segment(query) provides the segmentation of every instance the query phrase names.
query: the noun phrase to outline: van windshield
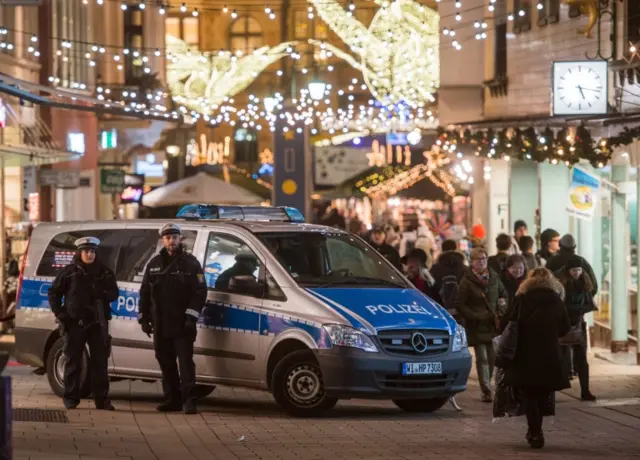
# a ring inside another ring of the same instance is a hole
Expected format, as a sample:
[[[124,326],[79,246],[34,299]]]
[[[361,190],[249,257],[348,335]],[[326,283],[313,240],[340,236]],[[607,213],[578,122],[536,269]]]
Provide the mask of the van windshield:
[[[281,233],[261,233],[257,235],[282,265],[300,285],[318,287],[355,287],[364,285],[376,287],[389,287],[408,288],[407,284],[392,266],[380,255],[355,236],[343,233],[319,232],[283,232]]]

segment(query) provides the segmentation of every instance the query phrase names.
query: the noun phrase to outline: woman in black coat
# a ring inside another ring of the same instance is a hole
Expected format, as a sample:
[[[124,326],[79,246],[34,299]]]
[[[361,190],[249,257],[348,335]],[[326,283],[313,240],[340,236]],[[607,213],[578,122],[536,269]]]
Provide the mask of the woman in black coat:
[[[544,446],[542,427],[543,414],[547,408],[553,392],[569,388],[570,384],[564,366],[559,342],[559,338],[567,334],[570,328],[569,316],[563,300],[564,290],[562,286],[549,271],[543,268],[538,268],[531,271],[527,280],[523,282],[508,313],[510,320],[519,322],[516,354],[508,369],[508,380],[523,396],[528,424],[527,442],[534,448],[540,448]]]
[[[527,265],[523,255],[515,254],[517,255],[512,255],[507,258],[505,270],[500,274],[500,278],[507,292],[508,307],[512,305],[517,292],[521,284],[526,280],[527,270]]]

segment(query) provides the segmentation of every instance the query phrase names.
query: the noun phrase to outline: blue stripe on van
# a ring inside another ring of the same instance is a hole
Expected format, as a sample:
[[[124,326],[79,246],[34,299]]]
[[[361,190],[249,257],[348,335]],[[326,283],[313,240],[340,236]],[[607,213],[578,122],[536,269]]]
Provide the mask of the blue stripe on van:
[[[281,314],[269,314],[242,306],[207,302],[199,319],[199,326],[205,328],[212,328],[234,332],[252,333],[266,335],[277,335],[289,329],[302,329],[312,336],[320,348],[329,348],[331,343],[324,330],[319,324]],[[50,312],[50,308],[47,295],[51,282],[43,280],[31,279],[23,279],[22,283],[18,309],[37,309]],[[112,316],[117,319],[137,320],[138,312],[139,294],[137,290],[120,289],[120,297],[111,304]]]

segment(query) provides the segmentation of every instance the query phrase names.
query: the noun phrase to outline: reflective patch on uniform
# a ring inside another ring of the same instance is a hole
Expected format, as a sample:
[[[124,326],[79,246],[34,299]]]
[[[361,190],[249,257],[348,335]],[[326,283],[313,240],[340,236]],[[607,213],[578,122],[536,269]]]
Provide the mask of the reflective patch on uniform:
[[[199,283],[203,284],[205,283],[205,279],[204,274],[198,274],[197,277]]]

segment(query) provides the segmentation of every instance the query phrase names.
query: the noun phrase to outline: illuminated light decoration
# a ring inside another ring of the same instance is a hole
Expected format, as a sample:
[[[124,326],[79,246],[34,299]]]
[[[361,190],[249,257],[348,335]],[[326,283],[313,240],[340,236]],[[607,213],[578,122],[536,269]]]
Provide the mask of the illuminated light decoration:
[[[167,48],[171,57],[167,65],[167,82],[175,101],[191,109],[204,114],[210,114],[229,98],[246,89],[265,68],[287,55],[286,51],[293,43],[289,42],[278,45],[272,48],[268,47],[261,48],[246,56],[238,57],[227,52],[203,53],[192,51],[185,42],[167,34]]]
[[[231,138],[227,136],[224,140],[224,143],[207,142],[207,138],[205,134],[200,135],[200,143],[198,144],[195,139],[192,139],[186,148],[186,164],[189,166],[198,166],[203,164],[214,165],[226,164],[230,154],[230,144]]]
[[[393,164],[395,159],[396,164],[403,164],[406,166],[411,166],[411,152],[409,146],[404,145],[404,149],[400,145],[394,146],[388,144],[385,146],[381,146],[377,140],[374,140],[371,148],[371,152],[367,153],[366,155],[369,160],[369,167],[380,167]]]
[[[357,57],[332,45],[321,42],[310,40],[316,46],[324,45],[327,49],[363,73],[365,82],[374,97],[383,103],[397,103],[403,101],[413,107],[423,106],[434,101],[433,93],[439,85],[439,16],[434,10],[427,8],[412,0],[397,0],[391,3],[381,0],[374,0],[377,4],[383,6],[377,12],[368,28],[347,14],[339,2],[332,0],[310,0],[322,20],[335,32]]]
[[[326,84],[320,81],[315,80],[310,82],[308,86],[309,92],[311,99],[316,101],[324,99]]]
[[[268,148],[265,148],[259,155],[259,160],[261,164],[274,164],[274,155],[272,151]]]

